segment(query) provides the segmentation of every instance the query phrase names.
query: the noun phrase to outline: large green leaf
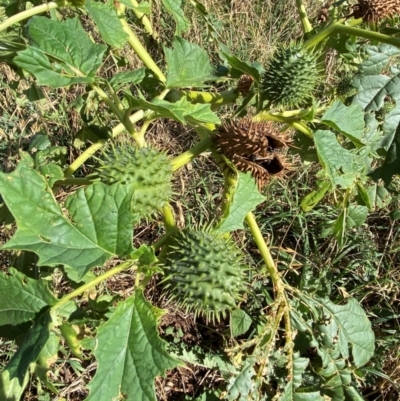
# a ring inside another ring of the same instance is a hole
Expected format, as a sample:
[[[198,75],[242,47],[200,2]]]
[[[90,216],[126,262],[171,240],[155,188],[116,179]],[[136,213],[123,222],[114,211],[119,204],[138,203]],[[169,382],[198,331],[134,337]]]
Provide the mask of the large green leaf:
[[[184,32],[190,27],[190,23],[186,18],[182,9],[181,6],[182,1],[180,0],[161,0],[166,10],[173,16],[176,21],[176,26],[175,35],[179,35],[183,32]]]
[[[160,311],[155,309],[150,303],[145,300],[142,292],[137,290],[131,297],[120,303],[108,322],[99,328],[97,339],[97,346],[94,353],[98,362],[98,366],[96,374],[89,386],[90,392],[87,401],[109,401],[122,396],[125,401],[157,401],[154,389],[154,378],[163,375],[166,369],[172,369],[179,366],[179,362],[170,356],[165,349],[166,343],[158,337],[157,326],[157,319],[160,315]]]
[[[101,265],[112,256],[124,256],[132,251],[132,227],[136,217],[131,211],[132,188],[116,184],[109,186],[99,183],[80,189],[66,200],[69,217],[64,215],[45,179],[33,168],[33,161],[29,155],[21,152],[22,158],[15,171],[9,174],[0,173],[0,185],[3,199],[16,219],[18,229],[13,238],[3,246],[3,249],[20,249],[27,250],[37,253],[39,257],[39,265],[55,266],[60,264],[70,267],[76,274],[76,279],[80,279],[92,267]]]
[[[339,185],[345,188],[351,187],[357,177],[358,169],[357,169],[355,156],[349,151],[341,146],[338,141],[335,134],[330,131],[323,130],[319,130],[314,133],[314,139],[319,159],[325,170],[325,172],[334,185]]]
[[[28,382],[29,378],[29,366],[36,361],[48,341],[50,334],[50,325],[52,321],[49,311],[38,319],[27,334],[24,342],[13,356],[8,364],[0,376],[0,399],[3,401],[19,401]]]
[[[49,289],[46,281],[42,280],[35,280],[28,277],[14,269],[10,268],[10,276],[0,271],[0,327],[7,324],[16,325],[28,321],[34,318],[36,314],[43,308],[49,305],[53,305],[56,301],[56,299]]]
[[[175,103],[171,103],[165,100],[155,99],[150,102],[140,99],[136,99],[126,93],[125,94],[129,101],[131,107],[143,108],[152,110],[162,117],[170,118],[183,124],[197,125],[203,123],[210,123],[219,124],[220,121],[216,114],[211,109],[211,104],[192,104],[184,97]]]
[[[203,86],[205,81],[208,81],[214,78],[213,71],[207,52],[197,45],[189,42],[182,38],[177,37],[173,43],[173,49],[164,48],[165,56],[168,67],[167,74],[167,80],[166,84],[168,88],[187,87],[198,87]]]
[[[362,143],[365,126],[364,119],[364,114],[360,106],[356,104],[349,107],[345,106],[341,101],[337,101],[329,108],[322,118],[322,122],[346,136],[357,145],[361,145]]]
[[[78,18],[67,19],[61,22],[44,17],[35,16],[29,20],[27,31],[30,47],[18,53],[14,60],[17,65],[35,76],[40,84],[55,87],[60,87],[80,82],[85,83],[94,82],[94,76],[101,64],[106,46],[93,43],[80,24]],[[54,65],[50,62],[49,58],[55,61]]]
[[[332,347],[337,343],[339,351],[343,358],[349,359],[349,346],[351,346],[353,363],[356,367],[360,367],[366,364],[370,360],[374,353],[375,346],[374,342],[375,338],[372,329],[371,324],[366,315],[365,312],[354,298],[350,298],[346,305],[337,305],[326,298],[316,302],[319,306],[323,308],[326,322],[322,327],[324,334],[324,342]]]
[[[123,29],[114,7],[111,3],[105,4],[97,1],[85,0],[85,7],[95,22],[104,41],[108,44],[115,47],[120,48],[124,45],[128,37],[128,35]]]
[[[237,187],[234,193],[231,200],[227,206],[223,217],[220,224],[216,229],[220,232],[230,232],[234,230],[244,228],[243,222],[247,214],[255,209],[257,205],[263,202],[266,198],[259,193],[254,179],[250,173],[246,173],[238,172],[238,180]]]
[[[353,99],[353,104],[359,104],[366,112],[377,111],[382,107],[387,96],[391,97],[396,103],[395,107],[386,117],[383,126],[384,138],[380,140],[380,147],[384,148],[387,152],[386,158],[384,164],[373,172],[372,177],[376,180],[383,179],[385,184],[389,184],[394,174],[400,174],[400,131],[399,127],[400,121],[400,75],[399,66],[390,68],[390,72],[381,73],[383,68],[388,66],[391,57],[399,55],[399,50],[397,47],[385,45],[367,47],[366,50],[370,57],[360,65],[360,73],[354,77],[353,84],[358,90],[358,94]]]

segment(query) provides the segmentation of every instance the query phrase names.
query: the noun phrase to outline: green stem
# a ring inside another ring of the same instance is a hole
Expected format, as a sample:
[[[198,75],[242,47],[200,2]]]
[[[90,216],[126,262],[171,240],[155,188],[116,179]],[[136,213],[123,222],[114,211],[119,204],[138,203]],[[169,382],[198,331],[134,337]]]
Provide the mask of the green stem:
[[[127,261],[107,271],[94,279],[88,283],[86,283],[70,293],[66,295],[54,305],[52,306],[51,310],[59,309],[69,301],[74,298],[82,294],[89,289],[95,286],[116,274],[120,273],[120,272],[129,268],[133,267],[132,261]]]
[[[332,22],[332,23],[323,28],[321,31],[316,34],[306,41],[304,43],[304,47],[307,49],[311,49],[335,32],[335,26],[339,23],[337,22]]]
[[[148,34],[155,40],[157,40],[158,36],[154,31],[150,21],[147,17],[146,15],[141,12],[136,10],[135,8],[139,6],[139,3],[135,0],[130,0],[130,4],[131,3],[133,7],[133,11],[137,18],[141,21],[146,32]]]
[[[251,233],[265,263],[268,272],[272,280],[275,287],[282,286],[282,282],[269,249],[266,244],[253,214],[253,213],[249,212],[246,216],[245,220],[249,226]]]
[[[6,19],[4,22],[0,23],[0,32],[6,29],[12,25],[22,21],[31,17],[35,15],[43,13],[59,7],[65,6],[66,2],[61,0],[57,2],[49,2],[29,9],[21,12],[11,17]]]
[[[313,28],[308,18],[306,10],[302,1],[303,0],[296,0],[296,4],[303,28],[304,33],[312,32]]]
[[[173,171],[175,171],[182,167],[191,161],[198,156],[203,152],[212,146],[213,141],[211,136],[207,136],[194,146],[185,152],[174,158],[171,162]]]
[[[215,93],[196,91],[191,91],[171,90],[167,96],[166,95],[166,100],[173,102],[179,101],[181,98],[186,97],[189,102],[196,103],[202,103],[200,104],[208,103],[217,106],[234,103],[239,96],[239,92],[235,89],[219,93]]]
[[[65,178],[61,180],[57,180],[54,185],[57,186],[73,185],[80,186],[89,185],[93,183],[94,181],[87,178],[77,178],[73,177],[71,178]]]
[[[64,172],[65,177],[71,177],[78,168],[85,163],[85,161],[95,154],[98,150],[102,148],[106,142],[105,141],[101,141],[92,145],[87,149],[79,156],[77,158]],[[144,111],[140,110],[129,117],[132,124],[133,124],[140,120],[144,117]],[[125,130],[125,126],[120,122],[112,131],[112,137],[115,137]]]
[[[128,42],[141,60],[145,65],[148,68],[155,74],[160,81],[164,82],[166,81],[166,77],[156,64],[145,48],[131,29],[127,22],[124,17],[119,19],[124,30],[128,35]],[[117,9],[123,16],[125,9],[123,5],[118,5]]]
[[[343,33],[360,37],[362,37],[371,41],[377,41],[383,43],[390,44],[395,46],[400,47],[400,38],[394,37],[376,32],[354,27],[341,24],[336,24],[334,30],[339,33]]]

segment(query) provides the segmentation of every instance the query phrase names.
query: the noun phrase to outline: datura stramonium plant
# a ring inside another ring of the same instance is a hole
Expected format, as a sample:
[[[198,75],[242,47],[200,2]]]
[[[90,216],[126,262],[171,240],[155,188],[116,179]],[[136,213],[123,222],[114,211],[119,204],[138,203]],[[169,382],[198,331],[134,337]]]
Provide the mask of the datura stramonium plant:
[[[165,277],[163,281],[164,291],[169,298],[188,311],[192,311],[197,315],[204,316],[208,320],[217,321],[236,308],[247,288],[246,275],[246,268],[242,262],[243,257],[240,250],[232,239],[223,234],[218,233],[209,228],[198,230],[188,228],[171,235],[166,246],[166,251],[163,258]]]
[[[94,176],[106,184],[111,185],[118,182],[124,185],[131,185],[134,189],[132,204],[133,212],[144,218],[148,218],[156,212],[161,210],[166,203],[172,198],[172,167],[168,156],[164,153],[152,148],[139,148],[126,145],[114,145],[107,150],[99,160],[99,165]]]

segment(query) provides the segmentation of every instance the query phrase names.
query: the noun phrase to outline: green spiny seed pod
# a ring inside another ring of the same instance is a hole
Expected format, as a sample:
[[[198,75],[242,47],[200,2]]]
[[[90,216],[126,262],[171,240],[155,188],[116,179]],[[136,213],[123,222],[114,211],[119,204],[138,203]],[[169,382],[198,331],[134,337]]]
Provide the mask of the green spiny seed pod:
[[[166,246],[164,269],[166,276],[163,281],[166,294],[179,305],[196,314],[205,316],[206,318],[219,321],[228,312],[233,310],[241,296],[246,289],[245,274],[246,269],[242,264],[242,259],[240,251],[231,239],[209,229],[204,231],[186,229],[171,236],[170,241]]]
[[[336,88],[336,95],[342,98],[347,98],[353,96],[357,93],[357,89],[352,85],[352,78],[350,77],[344,77],[337,83]]]
[[[172,188],[171,184],[172,174],[172,167],[167,155],[152,148],[133,148],[127,145],[124,146],[120,145],[111,147],[111,149],[103,154],[103,158],[99,160],[100,164],[94,176],[109,185],[119,182],[124,185],[132,185],[134,189],[132,201],[132,209],[134,213],[138,213],[142,217],[147,218],[163,207],[172,198]]]
[[[290,108],[297,107],[307,102],[312,98],[312,94],[319,80],[318,61],[318,55],[314,52],[310,52],[305,49],[299,44],[293,44],[286,47],[282,46],[278,47],[267,67],[262,80],[262,89],[264,97],[277,107]]]

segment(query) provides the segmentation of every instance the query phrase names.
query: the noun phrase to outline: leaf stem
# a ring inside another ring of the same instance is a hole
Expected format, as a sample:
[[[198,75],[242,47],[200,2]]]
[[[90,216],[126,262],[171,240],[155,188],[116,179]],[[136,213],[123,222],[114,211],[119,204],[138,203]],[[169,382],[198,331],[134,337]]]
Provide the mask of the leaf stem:
[[[196,91],[192,91],[170,90],[170,91],[166,98],[166,100],[173,102],[179,101],[181,98],[186,97],[189,102],[196,103],[209,103],[216,106],[222,106],[222,105],[234,103],[239,96],[237,89],[233,89],[219,93],[215,93]]]
[[[128,34],[128,42],[141,60],[145,65],[148,68],[153,72],[160,81],[165,82],[166,78],[164,74],[156,64],[145,48],[131,29],[126,20],[123,16],[120,21],[124,31]],[[121,3],[116,9],[123,15],[125,11],[125,7]]]
[[[124,270],[131,268],[137,268],[133,266],[133,261],[127,261],[113,268],[98,276],[90,282],[86,283],[65,296],[59,300],[56,304],[52,306],[51,310],[59,309],[69,301],[74,298],[80,295],[89,289],[95,286],[116,274],[117,274]]]
[[[66,2],[62,0],[55,2],[50,2],[39,5],[23,11],[6,19],[4,22],[0,23],[0,32],[6,29],[12,25],[22,21],[31,17],[35,15],[43,13],[66,5]]]
[[[314,29],[313,28],[308,18],[306,10],[302,0],[296,0],[296,4],[303,28],[304,33],[308,33],[312,31]]]
[[[203,152],[212,146],[213,141],[211,136],[207,136],[191,148],[173,159],[171,162],[173,171],[175,171],[182,167],[191,161],[198,156]]]
[[[130,4],[131,3],[133,7],[133,11],[136,16],[141,22],[142,23],[146,33],[150,35],[155,40],[157,40],[158,36],[156,32],[154,32],[152,25],[150,21],[145,14],[135,9],[139,7],[139,3],[135,0],[130,0]]]
[[[164,223],[167,233],[176,232],[177,228],[173,211],[172,207],[168,204],[166,204],[163,208],[163,217]]]

